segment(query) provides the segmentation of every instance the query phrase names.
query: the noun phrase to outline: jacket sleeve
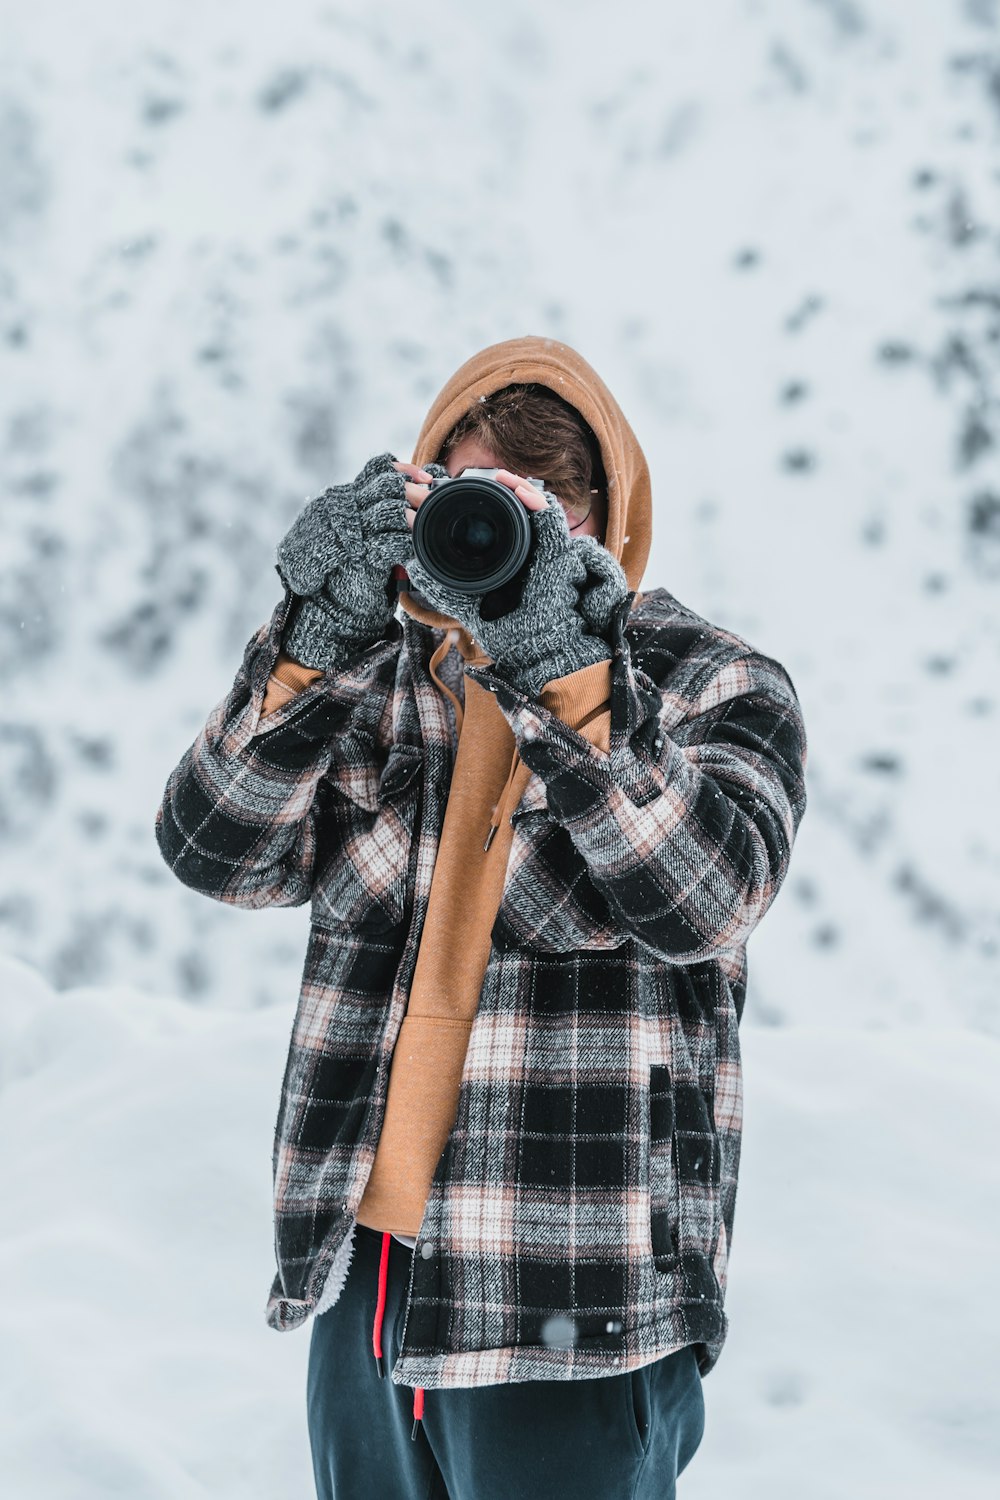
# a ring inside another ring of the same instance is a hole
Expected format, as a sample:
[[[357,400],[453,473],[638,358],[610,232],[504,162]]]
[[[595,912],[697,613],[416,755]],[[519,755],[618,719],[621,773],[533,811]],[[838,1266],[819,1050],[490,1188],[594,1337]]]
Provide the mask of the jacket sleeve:
[[[162,856],[178,879],[195,891],[225,903],[246,908],[301,905],[310,899],[317,847],[318,785],[326,777],[356,801],[378,772],[379,728],[393,681],[402,632],[394,618],[387,633],[341,671],[321,675],[268,714],[262,713],[269,677],[281,652],[281,632],[294,598],[287,587],[270,620],[250,639],[231,690],[212,712],[205,725],[169,777],[155,819],[155,835]]]
[[[694,964],[740,950],[771,904],[786,874],[796,833],[805,809],[806,734],[799,702],[789,675],[776,660],[726,640],[690,692],[666,691],[634,665],[624,630],[633,594],[614,612],[610,750],[604,753],[539,703],[509,685],[494,666],[466,671],[493,693],[515,736],[521,758],[545,783],[549,813],[566,828],[596,885],[627,932],[659,956],[677,964]]]

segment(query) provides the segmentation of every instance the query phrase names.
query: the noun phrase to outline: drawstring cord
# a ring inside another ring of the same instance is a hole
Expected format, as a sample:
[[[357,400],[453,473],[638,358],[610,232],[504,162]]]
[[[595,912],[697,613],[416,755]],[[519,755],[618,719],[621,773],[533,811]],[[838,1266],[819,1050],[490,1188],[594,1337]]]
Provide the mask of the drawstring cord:
[[[519,759],[519,751],[516,743],[512,755],[511,764],[507,780],[492,814],[490,828],[483,847],[484,853],[488,851],[504,813],[509,799],[511,786],[518,767]]]
[[[373,1334],[373,1346],[376,1365],[380,1379],[386,1378],[382,1355],[381,1332],[385,1306],[391,1233],[383,1232],[379,1270],[377,1302]],[[424,1408],[424,1387],[415,1387],[414,1392],[413,1411],[414,1419],[411,1434],[411,1440],[416,1440],[418,1424],[422,1419]]]
[[[379,1378],[383,1379],[385,1375],[382,1358],[381,1330],[385,1304],[390,1234],[384,1232],[381,1251],[376,1312],[373,1333],[373,1347]]]
[[[437,665],[449,651],[458,638],[458,632],[454,630],[449,630],[432,655],[429,662],[429,672],[438,687],[452,702],[456,718],[456,730],[460,737],[464,714],[463,705],[451,689],[441,680],[436,670]]]

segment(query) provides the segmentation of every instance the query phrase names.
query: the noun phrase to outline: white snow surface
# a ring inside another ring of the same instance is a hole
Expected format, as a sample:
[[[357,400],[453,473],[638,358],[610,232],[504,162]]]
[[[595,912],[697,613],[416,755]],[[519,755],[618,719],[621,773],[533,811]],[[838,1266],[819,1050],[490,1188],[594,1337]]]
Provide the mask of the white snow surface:
[[[60,0],[0,0],[0,1156],[4,1297],[0,1302],[0,1484],[14,1500],[311,1496],[303,1393],[308,1336],[275,1336],[262,1317],[273,1268],[270,1205],[271,1134],[308,931],[308,910],[239,912],[182,888],[160,858],[152,826],[167,775],[230,685],[246,643],[280,598],[273,551],[305,500],[386,448],[407,459],[430,401],[460,363],[483,345],[529,332],[567,341],[588,358],[620,400],[651,464],[655,532],[645,579],[777,657],[793,675],[809,729],[808,808],[785,887],[752,943],[743,1036],[746,1118],[723,1358],[706,1383],[707,1437],[680,1485],[686,1500],[995,1495],[1000,1489],[997,1050],[1000,1045],[1000,758],[996,725],[1000,652],[1000,3],[996,0],[722,0],[707,6],[556,0],[542,6],[384,0],[97,1],[77,12]]]
[[[288,1019],[282,1008],[209,1007],[124,986],[57,990],[21,959],[0,958],[3,1007],[0,1043],[0,1200],[4,1205],[0,1261],[0,1468],[9,1500],[307,1500],[312,1495],[304,1381],[311,1325],[279,1335],[263,1321],[271,1277],[269,1146]],[[876,1028],[817,1021],[745,1028],[745,1138],[727,1305],[731,1329],[719,1363],[705,1381],[706,1436],[680,1484],[687,1500],[823,1500],[994,1496],[1000,1468],[999,1312],[991,1285],[1000,1259],[998,1042],[959,1027],[918,1023]]]

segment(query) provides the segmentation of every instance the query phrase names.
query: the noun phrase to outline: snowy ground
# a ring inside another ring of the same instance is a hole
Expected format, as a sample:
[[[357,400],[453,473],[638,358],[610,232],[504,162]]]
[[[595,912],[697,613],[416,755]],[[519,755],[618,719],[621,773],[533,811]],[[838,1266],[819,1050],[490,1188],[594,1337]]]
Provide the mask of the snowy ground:
[[[6,1207],[0,1253],[0,1467],[10,1500],[309,1500],[313,1493],[304,1415],[308,1330],[277,1334],[263,1322],[271,1275],[269,1149],[289,1016],[282,1009],[209,1008],[124,987],[55,991],[26,964],[0,959],[4,1005],[0,1084],[0,1198]],[[999,1308],[991,1285],[1000,1259],[1000,1161],[990,1145],[1000,1132],[997,1041],[932,1023],[874,1029],[817,1022],[790,1027],[749,1026],[745,1031],[746,1133],[729,1295],[730,1335],[719,1364],[706,1381],[706,1438],[681,1484],[686,1500],[923,1500],[988,1500],[1000,1476]]]
[[[152,826],[167,775],[230,684],[245,644],[278,599],[273,549],[305,499],[387,447],[406,459],[430,400],[459,363],[484,344],[530,331],[564,339],[586,355],[620,400],[650,460],[656,520],[645,587],[660,585],[785,662],[801,695],[809,734],[809,805],[786,887],[752,945],[744,1036],[747,1118],[729,1300],[734,1329],[706,1389],[709,1429],[683,1493],[753,1499],[996,1493],[1000,1476],[995,1117],[1000,1001],[1000,600],[1000,2],[988,0],[725,0],[703,6],[573,0],[473,8],[459,0],[398,1],[97,0],[78,16],[61,0],[0,0],[0,955],[0,1062],[6,1259],[0,1467],[17,1498],[309,1496],[303,1405],[305,1338],[276,1338],[262,1321],[271,1265],[270,1138],[308,926],[306,911],[237,912],[187,892],[161,862]],[[791,1151],[810,1153],[812,1195],[790,1202]]]

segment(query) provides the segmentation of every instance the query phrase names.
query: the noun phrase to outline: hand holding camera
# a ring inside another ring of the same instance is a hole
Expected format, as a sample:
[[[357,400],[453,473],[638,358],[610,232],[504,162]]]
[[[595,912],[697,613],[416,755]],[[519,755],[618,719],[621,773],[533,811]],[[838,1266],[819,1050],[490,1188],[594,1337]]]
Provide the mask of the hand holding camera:
[[[510,684],[535,695],[549,681],[611,656],[611,648],[597,633],[606,623],[612,607],[629,593],[626,576],[614,557],[593,537],[572,538],[565,513],[556,497],[505,469],[467,469],[457,477],[435,478],[418,504],[412,524],[414,558],[405,565],[411,583],[432,607],[460,621]]]
[[[331,487],[307,504],[277,548],[276,571],[297,599],[283,631],[282,646],[298,663],[326,671],[336,670],[383,634],[395,608],[394,569],[404,568],[412,585],[431,606],[460,621],[512,683],[535,692],[549,680],[611,655],[600,635],[614,606],[629,592],[623,569],[593,536],[572,538],[561,504],[544,490],[544,481],[529,482],[505,469],[468,469],[453,478],[442,465],[401,463],[386,451],[368,461],[353,482]]]
[[[416,476],[430,472],[398,461],[387,451],[370,459],[352,482],[327,488],[323,494],[308,502],[278,546],[276,568],[283,582],[297,597],[282,635],[282,647],[299,663],[327,671],[336,670],[383,634],[395,608],[395,589],[390,587],[392,568],[407,561],[413,549],[405,516],[407,502],[417,493]]]

